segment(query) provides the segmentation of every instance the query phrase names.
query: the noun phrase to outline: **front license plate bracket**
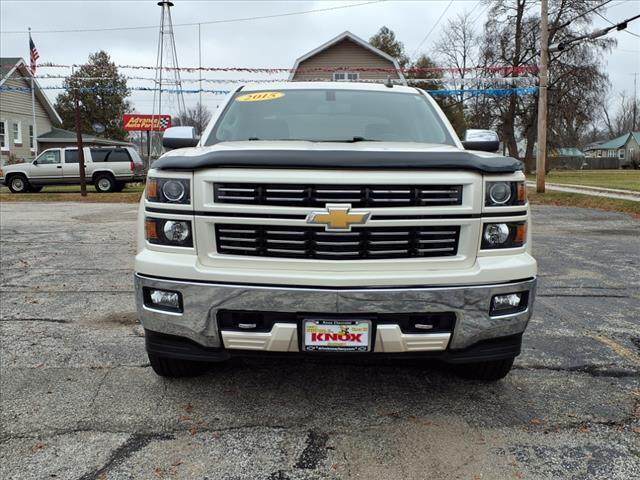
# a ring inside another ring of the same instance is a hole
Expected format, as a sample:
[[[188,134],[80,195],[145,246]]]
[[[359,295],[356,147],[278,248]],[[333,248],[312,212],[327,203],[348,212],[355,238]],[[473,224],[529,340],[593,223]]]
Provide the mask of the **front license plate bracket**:
[[[300,338],[301,346],[300,350],[304,352],[340,352],[363,353],[372,351],[374,328],[372,320],[360,318],[318,318],[306,317],[301,319],[301,334]]]

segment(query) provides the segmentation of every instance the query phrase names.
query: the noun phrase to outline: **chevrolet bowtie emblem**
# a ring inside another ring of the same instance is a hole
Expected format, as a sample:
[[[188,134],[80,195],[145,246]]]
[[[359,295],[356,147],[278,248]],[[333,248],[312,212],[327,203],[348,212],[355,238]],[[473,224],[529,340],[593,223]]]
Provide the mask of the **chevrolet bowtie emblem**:
[[[364,211],[351,211],[351,204],[327,204],[325,210],[311,212],[306,219],[306,223],[319,224],[324,224],[327,231],[350,231],[352,225],[362,224],[366,223],[370,216],[370,212]]]

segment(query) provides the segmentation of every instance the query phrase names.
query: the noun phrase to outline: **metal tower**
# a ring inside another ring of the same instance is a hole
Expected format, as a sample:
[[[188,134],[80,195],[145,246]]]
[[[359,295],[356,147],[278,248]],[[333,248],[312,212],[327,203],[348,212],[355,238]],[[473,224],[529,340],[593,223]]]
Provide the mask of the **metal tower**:
[[[160,115],[165,114],[177,118],[179,123],[182,115],[186,111],[178,62],[170,7],[175,6],[171,1],[163,0],[156,4],[162,8],[159,34],[155,80],[155,87],[152,114]],[[154,144],[154,153],[161,153],[161,135],[156,135],[157,140]]]

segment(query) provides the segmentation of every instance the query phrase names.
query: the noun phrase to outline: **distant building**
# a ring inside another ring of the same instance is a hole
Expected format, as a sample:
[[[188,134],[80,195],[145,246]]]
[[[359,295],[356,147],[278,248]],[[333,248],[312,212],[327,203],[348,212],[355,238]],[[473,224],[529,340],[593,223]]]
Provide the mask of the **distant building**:
[[[11,156],[23,160],[33,158],[36,148],[34,136],[50,131],[54,126],[59,128],[62,124],[62,120],[40,87],[38,82],[34,80],[35,94],[35,114],[36,124],[34,129],[32,109],[32,97],[30,93],[31,83],[31,70],[22,58],[12,57],[8,58],[0,58],[0,151],[1,159],[5,161]]]
[[[384,52],[378,49],[349,31],[346,31],[300,57],[296,60],[289,81],[376,81],[383,82],[389,77],[394,81],[406,85],[406,80],[396,59]]]
[[[30,92],[32,75],[29,67],[22,58],[16,57],[0,58],[0,165],[6,163],[10,158],[15,161],[29,161],[34,158],[36,151],[40,152],[47,148],[77,146],[76,132],[61,129],[62,120],[35,78],[34,78],[36,127],[34,130],[32,106],[32,96]],[[124,146],[133,144],[83,134],[83,140],[87,146]]]
[[[618,158],[620,167],[627,167],[631,165],[633,161],[637,162],[640,161],[640,131],[628,133],[608,141],[597,144],[588,145],[585,149],[585,154],[587,158]]]
[[[41,149],[77,146],[77,136],[76,132],[53,127],[48,133],[38,136],[38,143]],[[134,146],[134,143],[113,140],[82,133],[83,146],[89,147],[96,146]]]
[[[561,148],[552,149],[550,152],[550,156],[562,158],[560,157],[585,157],[585,154],[579,149],[575,147],[559,147]]]

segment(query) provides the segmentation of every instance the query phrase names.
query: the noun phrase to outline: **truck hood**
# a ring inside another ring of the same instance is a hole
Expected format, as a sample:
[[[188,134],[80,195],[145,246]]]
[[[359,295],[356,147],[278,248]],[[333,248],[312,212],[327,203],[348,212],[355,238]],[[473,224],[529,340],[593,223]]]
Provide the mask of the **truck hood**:
[[[518,160],[486,152],[467,151],[454,146],[435,144],[388,142],[321,142],[299,141],[243,141],[239,142],[223,142],[210,146],[179,149],[169,152],[152,164],[154,169],[191,171],[204,168],[223,167],[324,168],[376,169],[403,168],[426,169],[452,169],[473,170],[485,173],[509,173],[522,169],[522,164]]]

